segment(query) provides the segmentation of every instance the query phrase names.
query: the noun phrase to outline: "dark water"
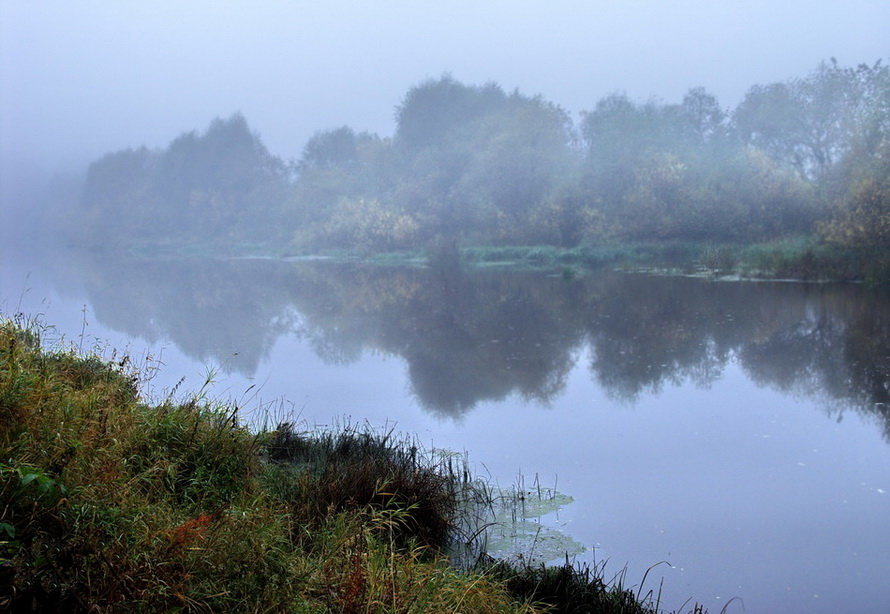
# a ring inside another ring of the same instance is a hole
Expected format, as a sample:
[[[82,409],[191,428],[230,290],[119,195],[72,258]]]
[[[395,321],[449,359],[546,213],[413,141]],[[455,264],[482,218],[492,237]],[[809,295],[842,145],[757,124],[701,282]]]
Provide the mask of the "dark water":
[[[164,364],[149,386],[158,397],[185,377],[182,390],[200,387],[209,368],[217,374],[213,393],[238,399],[259,420],[257,406],[286,397],[272,411],[292,410],[310,423],[329,424],[347,417],[414,433],[427,444],[467,452],[480,473],[505,486],[521,478],[557,488],[575,500],[541,521],[568,537],[550,546],[585,547],[581,560],[608,561],[607,572],[618,573],[627,565],[626,584],[638,584],[649,566],[666,560],[649,574],[644,592],[664,580],[663,605],[676,609],[690,596],[718,612],[733,596],[743,600],[746,612],[890,612],[890,532],[890,296],[858,286],[721,282],[605,272],[572,279],[517,271],[378,267],[315,262],[171,260],[134,261],[70,254],[25,261],[3,260],[0,309],[40,314],[74,345],[127,348],[147,365]],[[538,554],[551,552],[542,536]],[[737,600],[726,611],[744,611]]]

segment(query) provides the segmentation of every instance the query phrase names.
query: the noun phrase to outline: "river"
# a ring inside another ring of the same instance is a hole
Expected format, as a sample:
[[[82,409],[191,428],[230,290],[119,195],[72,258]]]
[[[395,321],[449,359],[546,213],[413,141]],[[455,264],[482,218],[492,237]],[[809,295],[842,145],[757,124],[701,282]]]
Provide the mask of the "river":
[[[0,309],[9,316],[20,311],[53,326],[44,336],[108,355],[112,349],[129,352],[149,375],[143,390],[156,399],[198,389],[210,378],[209,394],[239,403],[244,421],[273,422],[293,414],[310,426],[359,421],[412,434],[427,446],[467,452],[471,465],[494,484],[559,490],[561,508],[529,521],[534,533],[507,545],[494,540],[501,553],[552,558],[567,548],[575,559],[605,565],[607,577],[623,573],[625,585],[662,592],[663,608],[679,608],[688,597],[716,612],[787,612],[890,612],[890,531],[890,297],[887,292],[851,285],[719,281],[604,271],[574,277],[505,269],[390,267],[318,261],[111,258],[96,254],[48,253],[38,258],[4,257],[0,274]]]

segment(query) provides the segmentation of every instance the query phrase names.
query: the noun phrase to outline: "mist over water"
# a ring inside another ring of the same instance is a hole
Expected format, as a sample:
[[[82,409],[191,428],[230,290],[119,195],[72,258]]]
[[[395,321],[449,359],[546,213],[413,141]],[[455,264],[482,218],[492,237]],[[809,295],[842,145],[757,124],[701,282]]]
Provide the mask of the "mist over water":
[[[890,188],[890,4],[885,1],[816,2],[592,1],[225,3],[199,1],[186,3],[0,3],[0,316],[22,315],[50,326],[44,337],[97,353],[129,352],[147,375],[143,391],[156,401],[207,385],[209,394],[234,400],[244,421],[259,425],[294,416],[311,426],[360,422],[413,434],[426,444],[468,454],[477,471],[499,486],[539,484],[562,493],[498,555],[556,556],[563,545],[582,561],[608,562],[606,579],[626,568],[626,584],[639,583],[654,564],[642,593],[660,589],[668,612],[691,598],[718,612],[890,612],[886,581],[890,571],[890,292]],[[637,268],[654,253],[661,271],[709,270],[710,276],[629,273],[616,268],[622,257]],[[739,274],[797,280],[854,280],[848,284],[739,281]]]
[[[0,189],[6,207],[13,207],[24,186],[40,185],[55,173],[82,172],[88,163],[107,152],[138,146],[161,147],[180,134],[242,111],[276,156],[293,161],[314,132],[347,125],[388,136],[394,133],[394,108],[410,86],[448,71],[465,83],[497,82],[509,90],[542,95],[576,114],[610,93],[624,92],[632,99],[678,101],[689,88],[701,86],[714,93],[724,106],[735,106],[752,84],[783,80],[804,74],[820,61],[834,56],[843,64],[870,63],[890,53],[885,34],[890,26],[890,11],[883,1],[734,3],[637,1],[623,6],[612,2],[566,0],[543,5],[531,2],[450,3],[444,4],[394,2],[381,6],[344,1],[317,6],[268,3],[242,5],[200,1],[112,7],[102,2],[40,4],[5,1],[0,9]]]
[[[717,611],[733,595],[744,599],[747,610],[878,611],[887,603],[879,588],[890,563],[883,526],[890,503],[888,380],[890,348],[890,296],[861,286],[717,282],[604,271],[569,280],[539,272],[384,267],[353,264],[259,260],[133,260],[71,256],[13,263],[3,271],[4,306],[43,314],[65,337],[78,343],[85,323],[88,336],[166,362],[151,385],[159,396],[185,376],[184,388],[199,387],[209,366],[218,369],[216,392],[243,401],[243,390],[258,385],[244,411],[283,396],[309,424],[334,424],[349,417],[414,433],[435,446],[468,451],[473,462],[500,485],[536,479],[573,497],[575,501],[542,521],[588,549],[581,558],[612,561],[616,572],[627,562],[631,581],[639,581],[649,564],[670,561],[655,574],[665,578],[665,606],[677,608],[689,596]]]

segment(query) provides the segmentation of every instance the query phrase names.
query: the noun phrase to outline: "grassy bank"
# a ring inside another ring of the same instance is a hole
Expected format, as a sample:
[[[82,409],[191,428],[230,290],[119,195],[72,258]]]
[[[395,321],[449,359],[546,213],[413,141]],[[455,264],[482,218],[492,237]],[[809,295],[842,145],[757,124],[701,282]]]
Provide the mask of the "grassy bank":
[[[843,248],[806,237],[800,237],[736,248],[735,253],[729,252],[730,262],[735,261],[735,269],[745,276],[759,278],[780,278],[810,281],[859,281],[871,284],[890,284],[890,249],[862,249]]]
[[[471,247],[461,250],[462,260],[473,266],[504,266],[553,270],[572,275],[580,270],[609,266],[631,270],[646,268],[688,273],[727,275],[756,279],[792,279],[806,281],[862,281],[873,284],[890,284],[890,253],[886,250],[872,250],[843,248],[822,242],[812,237],[792,237],[769,242],[749,244],[698,242],[668,242],[612,244],[566,248],[543,246]]]
[[[130,255],[143,258],[248,258],[327,259],[337,261],[359,261],[381,266],[420,266],[445,260],[480,268],[497,267],[552,271],[570,277],[587,270],[608,266],[628,270],[653,269],[672,272],[737,276],[750,279],[791,279],[805,281],[854,281],[872,284],[890,284],[890,250],[844,248],[824,242],[813,236],[796,236],[758,243],[730,243],[683,241],[608,243],[567,248],[548,245],[468,246],[453,252],[439,249],[372,253],[335,249],[309,253],[295,252],[286,245],[277,243],[156,243],[131,245],[127,250]]]
[[[448,558],[454,543],[465,540],[485,503],[484,490],[454,458],[425,452],[409,440],[350,427],[329,431],[304,432],[285,422],[272,429],[252,430],[238,424],[237,408],[213,403],[197,395],[150,406],[139,396],[139,373],[125,355],[105,360],[67,348],[43,348],[40,328],[0,319],[0,610],[130,612],[138,611],[465,612],[656,612],[657,600],[604,582],[598,573],[569,565],[553,568],[525,567],[480,558],[471,568],[457,569]]]
[[[461,250],[461,256],[468,264],[480,266],[514,266],[545,269],[560,269],[564,267],[596,268],[609,265],[614,266],[631,267],[657,264],[674,265],[694,263],[704,248],[698,244],[677,242],[679,243],[649,243],[586,245],[570,248],[563,248],[543,245],[530,246],[470,247]]]

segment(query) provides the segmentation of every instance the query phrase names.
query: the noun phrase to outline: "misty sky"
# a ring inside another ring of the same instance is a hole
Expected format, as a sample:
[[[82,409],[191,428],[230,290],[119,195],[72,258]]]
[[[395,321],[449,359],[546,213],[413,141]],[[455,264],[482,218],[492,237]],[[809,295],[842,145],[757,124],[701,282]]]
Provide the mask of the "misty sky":
[[[735,105],[750,85],[802,76],[833,55],[845,66],[890,57],[890,3],[886,0],[744,0],[451,1],[199,2],[41,2],[0,0],[0,179],[8,185],[18,176],[77,168],[105,152],[137,145],[162,146],[183,131],[205,128],[211,119],[241,110],[272,151],[288,160],[298,157],[305,142],[315,131],[345,124],[385,135],[392,133],[394,108],[411,85],[446,72],[466,83],[497,82],[507,89],[542,95],[576,114],[612,91],[626,91],[631,97],[677,101],[690,86],[706,86],[726,105]]]

